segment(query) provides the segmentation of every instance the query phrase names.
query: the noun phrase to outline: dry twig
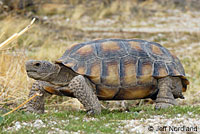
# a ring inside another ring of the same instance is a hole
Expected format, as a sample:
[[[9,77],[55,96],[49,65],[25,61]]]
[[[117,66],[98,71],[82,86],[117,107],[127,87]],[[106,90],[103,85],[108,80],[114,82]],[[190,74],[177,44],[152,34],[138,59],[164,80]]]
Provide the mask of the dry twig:
[[[35,20],[35,19],[34,17],[30,24],[21,31],[18,33],[16,33],[14,34],[2,43],[0,44],[0,48],[4,47],[5,46],[11,42],[16,39],[24,33],[29,29],[30,29],[30,28],[33,24]]]
[[[3,117],[15,111],[26,104],[37,96],[41,96],[41,95],[37,93],[31,97],[27,100],[21,104],[20,105],[9,112],[8,112],[1,116]]]

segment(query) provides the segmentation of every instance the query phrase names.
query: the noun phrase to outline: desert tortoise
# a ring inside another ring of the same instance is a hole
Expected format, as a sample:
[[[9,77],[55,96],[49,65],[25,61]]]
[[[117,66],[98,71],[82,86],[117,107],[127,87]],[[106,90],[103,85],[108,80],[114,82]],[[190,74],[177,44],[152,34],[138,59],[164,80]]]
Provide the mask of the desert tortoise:
[[[177,57],[159,44],[154,42],[149,42],[144,40],[130,39],[102,39],[82,43],[69,46],[61,58],[53,63],[46,61],[41,61],[31,60],[26,62],[26,69],[28,76],[36,80],[37,80],[33,85],[29,95],[32,96],[35,92],[46,93],[75,97],[81,102],[89,113],[93,114],[101,112],[101,106],[99,100],[129,100],[136,99],[151,98],[156,100],[156,108],[165,108],[172,105],[176,105],[175,98],[184,98],[182,92],[186,91],[189,82],[185,76],[184,68]],[[28,104],[28,110],[33,112],[42,113],[44,110],[44,95],[36,98]]]

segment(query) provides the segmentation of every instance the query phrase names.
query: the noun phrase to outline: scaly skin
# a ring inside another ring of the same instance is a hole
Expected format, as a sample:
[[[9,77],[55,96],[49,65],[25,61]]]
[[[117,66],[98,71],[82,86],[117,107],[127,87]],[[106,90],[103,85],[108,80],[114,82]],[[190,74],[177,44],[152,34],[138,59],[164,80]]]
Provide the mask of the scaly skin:
[[[47,91],[46,93],[42,87],[44,85],[40,85],[43,84],[38,81],[34,82],[36,83],[33,83],[32,87],[29,93],[29,97],[28,95],[29,98],[36,94],[37,93],[38,93],[42,96],[37,96],[33,99],[27,103],[27,111],[35,113],[40,113],[38,114],[44,113],[44,98],[47,93]]]
[[[164,108],[168,108],[170,106],[177,105],[177,102],[176,102],[174,97],[172,93],[173,81],[172,83],[173,77],[167,76],[169,77],[163,77],[165,78],[158,79],[158,88],[159,90],[156,101],[156,105],[155,108],[157,109]]]
[[[178,77],[171,77],[172,81],[172,87],[173,85],[172,90],[172,92],[175,99],[178,98],[184,99],[184,97],[182,93],[182,89],[183,87],[181,79]]]
[[[79,76],[74,77],[70,83],[69,85],[69,89],[71,89],[75,97],[83,104],[86,109],[88,113],[89,114],[91,115],[96,114],[100,114],[101,112],[101,105],[97,97],[92,89],[87,83],[85,79],[82,75],[77,75]]]

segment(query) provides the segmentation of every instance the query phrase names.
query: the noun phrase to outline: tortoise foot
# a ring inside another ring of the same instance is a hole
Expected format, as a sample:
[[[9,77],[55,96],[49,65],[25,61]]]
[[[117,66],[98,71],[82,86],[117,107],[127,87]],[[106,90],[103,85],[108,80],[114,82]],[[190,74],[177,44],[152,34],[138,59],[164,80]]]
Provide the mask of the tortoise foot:
[[[42,114],[44,113],[44,109],[37,110],[30,107],[29,106],[26,110],[27,113],[31,113]]]
[[[91,110],[93,109],[87,111],[87,115],[92,116],[100,114],[100,112],[98,112],[95,110]]]
[[[157,103],[155,106],[155,108],[156,110],[169,108],[169,107],[174,106],[174,105],[167,103]]]
[[[172,106],[177,105],[177,101],[176,103],[175,99],[169,98],[157,98],[156,100],[156,104],[155,109],[163,109],[168,108]]]

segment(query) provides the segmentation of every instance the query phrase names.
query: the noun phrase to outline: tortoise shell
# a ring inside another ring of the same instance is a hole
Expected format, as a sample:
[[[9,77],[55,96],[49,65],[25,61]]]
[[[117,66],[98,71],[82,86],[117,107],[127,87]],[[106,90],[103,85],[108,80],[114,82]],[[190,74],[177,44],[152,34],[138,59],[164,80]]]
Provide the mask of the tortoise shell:
[[[61,63],[70,68],[75,72],[79,74],[83,75],[91,80],[96,86],[96,90],[97,96],[101,99],[133,99],[144,98],[152,94],[156,91],[156,83],[154,78],[160,78],[168,76],[172,76],[181,77],[183,86],[183,91],[186,91],[187,86],[189,83],[185,76],[184,68],[177,57],[171,53],[165,48],[159,44],[154,42],[149,42],[144,40],[130,39],[101,39],[103,40],[98,40],[76,44],[69,46],[61,58],[56,61],[56,63]]]

